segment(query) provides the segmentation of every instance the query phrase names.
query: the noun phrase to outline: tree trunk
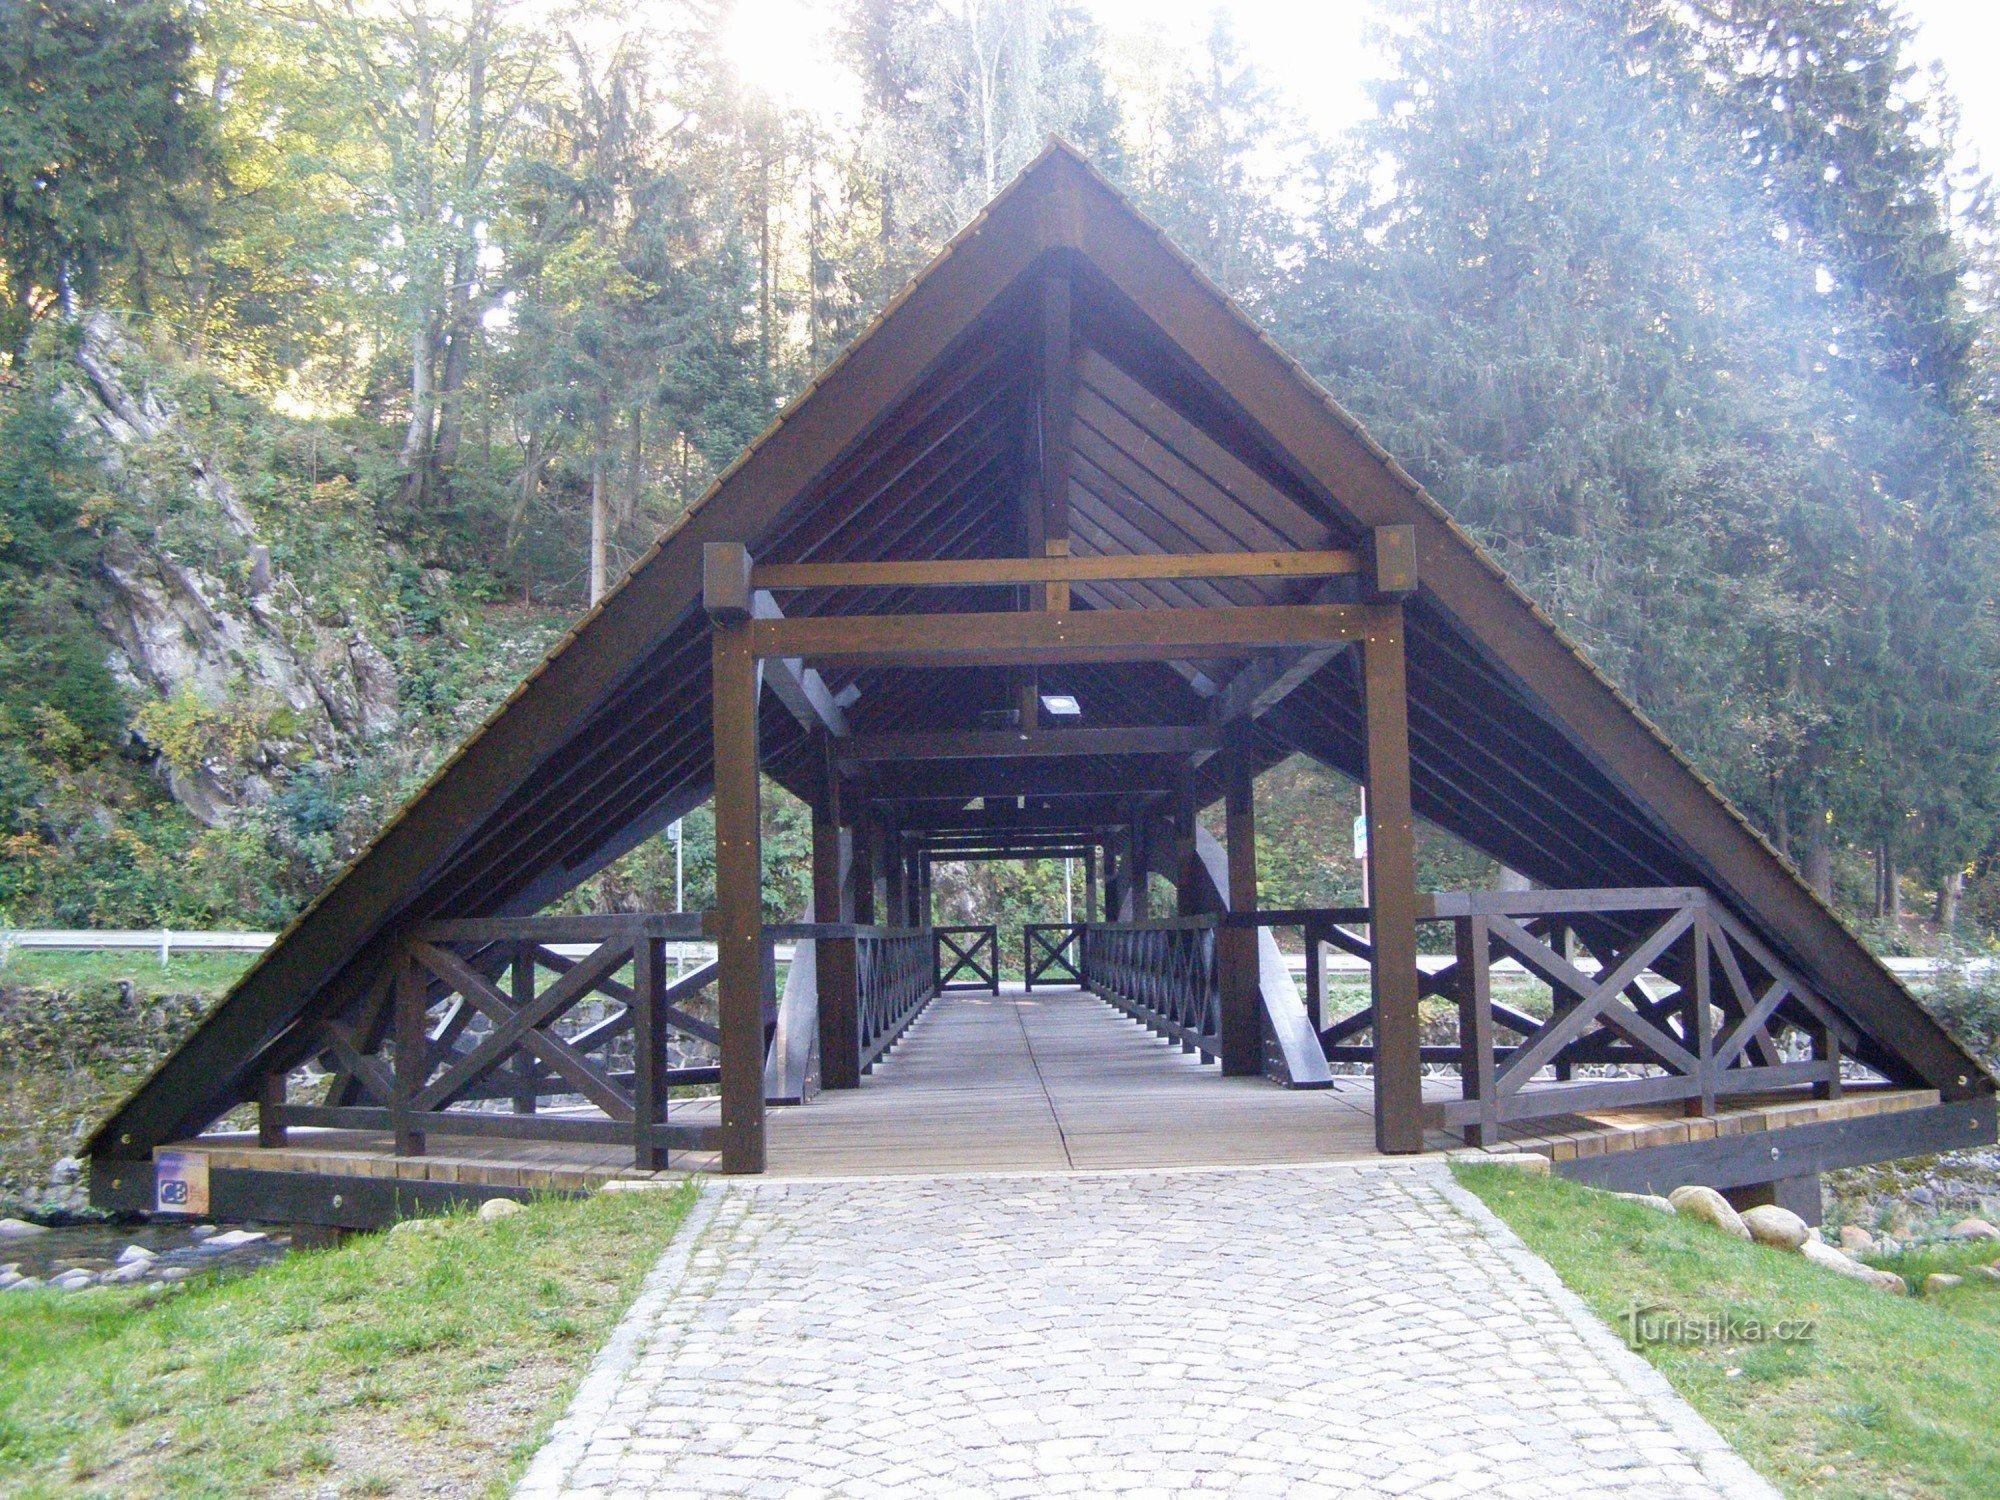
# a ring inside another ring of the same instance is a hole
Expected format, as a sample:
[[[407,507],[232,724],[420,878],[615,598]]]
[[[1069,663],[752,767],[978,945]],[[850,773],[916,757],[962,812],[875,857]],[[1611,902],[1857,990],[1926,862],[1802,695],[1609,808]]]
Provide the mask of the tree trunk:
[[[1955,930],[1964,878],[1964,869],[1955,868],[1946,874],[1940,882],[1936,901],[1935,916],[1938,927],[1944,934],[1951,935]]]
[[[1812,833],[1807,843],[1803,872],[1808,883],[1823,900],[1831,902],[1833,893],[1833,872],[1831,839],[1822,820],[1814,820]]]
[[[591,463],[591,514],[589,572],[590,576],[589,597],[591,605],[596,605],[607,589],[607,573],[608,521],[603,452],[601,440],[594,448]]]

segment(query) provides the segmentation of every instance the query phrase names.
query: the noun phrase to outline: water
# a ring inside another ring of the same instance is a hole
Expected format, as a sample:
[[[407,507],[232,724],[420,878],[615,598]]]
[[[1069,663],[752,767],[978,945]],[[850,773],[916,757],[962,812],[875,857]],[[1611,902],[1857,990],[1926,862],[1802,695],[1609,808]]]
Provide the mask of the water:
[[[0,1268],[12,1267],[22,1276],[45,1281],[68,1270],[82,1269],[98,1275],[116,1268],[119,1256],[132,1245],[155,1252],[143,1281],[179,1280],[184,1277],[163,1272],[247,1271],[276,1262],[289,1251],[291,1236],[268,1230],[264,1238],[228,1251],[202,1248],[211,1234],[197,1234],[197,1229],[222,1232],[256,1226],[149,1223],[130,1225],[90,1223],[51,1229],[37,1236],[0,1241]]]

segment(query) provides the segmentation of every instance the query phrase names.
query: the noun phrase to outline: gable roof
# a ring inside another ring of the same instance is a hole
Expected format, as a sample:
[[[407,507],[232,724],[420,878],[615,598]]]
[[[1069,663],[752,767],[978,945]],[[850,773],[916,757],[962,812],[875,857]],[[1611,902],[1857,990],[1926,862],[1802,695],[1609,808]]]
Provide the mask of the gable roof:
[[[1948,1098],[1993,1091],[1993,1083],[1734,809],[1338,404],[1072,150],[1056,142],[942,251],[651,548],[288,929],[197,1030],[91,1139],[91,1155],[122,1158],[199,1130],[254,1092],[255,1078],[314,1051],[306,1023],[351,1005],[394,934],[414,919],[532,912],[709,796],[708,621],[700,606],[703,544],[740,541],[764,561],[1018,555],[1015,515],[1037,441],[1030,360],[1040,275],[1058,269],[1073,286],[1079,369],[1068,500],[1077,552],[1346,547],[1377,525],[1415,526],[1421,591],[1407,607],[1413,792],[1416,812],[1547,886],[1706,885],[1857,1026],[1863,1059],[1898,1080],[1935,1085]],[[1334,658],[1257,722],[1257,748],[1268,762],[1299,750],[1352,775],[1360,771],[1360,705],[1351,653]],[[960,726],[973,721],[983,689],[968,672],[864,674],[854,718],[868,730]],[[1117,697],[1127,721],[1179,723],[1206,713],[1201,672],[1149,664],[1073,670],[1063,680],[1089,703]],[[806,732],[765,694],[765,766],[782,781],[807,771]],[[1153,585],[1152,601],[1189,604],[1291,598],[1271,584]],[[881,593],[803,600],[803,609],[852,613],[912,605]],[[1106,757],[1105,787],[1142,785],[1143,767]],[[1133,602],[1134,591],[1076,586],[1084,608]],[[937,590],[920,607],[963,608],[966,600]]]

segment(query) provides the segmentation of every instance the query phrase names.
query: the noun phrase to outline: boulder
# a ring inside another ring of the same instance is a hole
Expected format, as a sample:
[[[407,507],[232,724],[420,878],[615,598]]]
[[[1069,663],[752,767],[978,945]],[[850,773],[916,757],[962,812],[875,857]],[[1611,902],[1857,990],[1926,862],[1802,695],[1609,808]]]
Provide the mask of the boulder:
[[[1909,1292],[1908,1283],[1899,1275],[1886,1271],[1864,1268],[1865,1274],[1862,1278],[1870,1284],[1893,1295],[1907,1296]]]
[[[148,1258],[124,1263],[101,1275],[101,1282],[106,1285],[121,1285],[133,1283],[142,1280],[151,1268],[151,1262]]]
[[[3,1288],[7,1292],[19,1292],[33,1290],[41,1287],[45,1284],[39,1279],[32,1277],[22,1277]]]
[[[206,1252],[221,1253],[241,1248],[268,1239],[267,1233],[261,1231],[233,1230],[208,1236],[200,1247]]]
[[[96,1284],[97,1277],[89,1271],[79,1268],[63,1272],[50,1280],[49,1285],[66,1291],[77,1290]]]
[[[518,1201],[507,1198],[492,1198],[481,1204],[477,1215],[481,1221],[492,1222],[522,1213],[522,1206]]]
[[[1840,1248],[1854,1255],[1866,1255],[1874,1252],[1877,1245],[1872,1234],[1864,1228],[1854,1225],[1841,1226],[1839,1233]]]
[[[1754,1241],[1786,1251],[1797,1251],[1812,1235],[1811,1228],[1795,1213],[1777,1205],[1767,1204],[1752,1207],[1741,1214],[1741,1220]]]
[[[1952,1225],[1948,1232],[1949,1237],[1960,1240],[2000,1240],[2000,1228],[1985,1220],[1977,1218],[1969,1218]]]
[[[1877,1273],[1855,1261],[1844,1252],[1828,1245],[1816,1238],[1808,1238],[1800,1247],[1800,1253],[1809,1261],[1840,1274],[1857,1279],[1868,1279]]]
[[[1671,1215],[1676,1213],[1675,1207],[1666,1197],[1654,1194],[1622,1192],[1614,1195],[1618,1198],[1641,1205],[1659,1212]]]
[[[117,1258],[117,1263],[120,1267],[136,1263],[149,1262],[156,1258],[156,1252],[146,1247],[134,1244],[126,1247]]]
[[[1746,1240],[1751,1240],[1751,1234],[1741,1218],[1720,1192],[1712,1188],[1699,1185],[1684,1185],[1669,1193],[1669,1201],[1678,1214],[1711,1224],[1724,1232]]]
[[[0,1269],[0,1290],[4,1290],[19,1281],[23,1279],[19,1272],[11,1268]]]
[[[48,1233],[47,1228],[16,1218],[0,1218],[0,1241],[32,1238]]]
[[[1945,1290],[1962,1285],[1964,1277],[1956,1274],[1934,1272],[1925,1277],[1922,1284],[1922,1292],[1928,1296],[1938,1291]]]

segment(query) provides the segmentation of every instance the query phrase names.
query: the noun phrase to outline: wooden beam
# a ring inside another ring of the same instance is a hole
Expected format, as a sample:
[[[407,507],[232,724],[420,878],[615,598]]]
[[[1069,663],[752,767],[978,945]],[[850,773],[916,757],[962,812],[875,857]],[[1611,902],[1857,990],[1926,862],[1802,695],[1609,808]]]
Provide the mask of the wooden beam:
[[[1377,1148],[1386,1153],[1414,1153],[1422,1150],[1423,1115],[1418,973],[1416,959],[1416,895],[1403,622],[1400,607],[1391,607],[1377,614],[1363,645],[1371,918],[1375,1117]]]
[[[901,561],[871,561],[754,565],[749,574],[749,589],[778,591],[843,588],[953,588],[1042,584],[1241,578],[1282,581],[1358,574],[1363,566],[1361,555],[1350,550],[1262,551]]]
[[[713,638],[712,707],[714,730],[714,785],[716,892],[713,919],[718,961],[718,1010],[721,1034],[721,1170],[730,1173],[761,1173],[765,1166],[760,778],[757,710],[759,666],[751,647],[752,623],[738,623],[717,622]]]
[[[854,735],[841,742],[833,752],[841,763],[1112,755],[1173,755],[1220,748],[1221,732],[1209,726],[1094,727],[1023,734],[1013,730]]]
[[[1325,645],[1360,639],[1379,612],[1379,606],[1282,605],[1184,609],[816,617],[750,623],[753,654],[888,665],[1025,665],[1046,662],[1106,662],[1184,659],[1295,645]]]
[[[873,763],[869,785],[872,793],[888,801],[942,800],[959,803],[978,797],[1033,798],[1086,797],[1169,791],[1170,777],[1160,761],[1121,762],[1071,758],[1046,761],[1013,759],[991,762],[933,761],[901,766]]]
[[[1251,1076],[1262,1072],[1262,1019],[1257,930],[1249,927],[1227,927],[1217,933],[1221,988],[1221,1063],[1224,1076]],[[1256,841],[1254,803],[1254,753],[1250,745],[1247,720],[1232,726],[1225,770],[1226,786],[1225,800],[1228,900],[1231,914],[1255,911],[1257,903]],[[1145,879],[1144,869],[1133,872],[1134,878]]]
[[[703,605],[712,618],[722,622],[737,623],[750,617],[752,563],[746,547],[741,542],[708,542],[703,545]]]
[[[822,731],[837,738],[850,734],[848,719],[818,671],[795,658],[775,657],[768,660],[765,679],[775,695],[808,732]],[[750,606],[752,617],[762,620],[783,619],[783,611],[769,591],[757,590],[752,593]]]

